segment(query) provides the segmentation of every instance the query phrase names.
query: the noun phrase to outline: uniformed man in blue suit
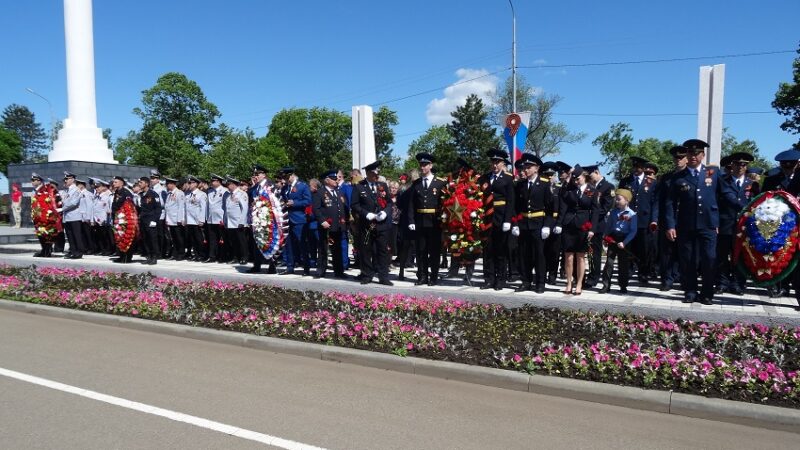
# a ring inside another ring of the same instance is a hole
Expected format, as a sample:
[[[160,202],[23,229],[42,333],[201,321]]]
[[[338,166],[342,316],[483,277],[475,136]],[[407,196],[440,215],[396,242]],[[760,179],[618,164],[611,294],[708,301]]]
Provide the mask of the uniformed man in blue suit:
[[[727,291],[736,295],[743,295],[745,286],[746,277],[738,271],[732,263],[731,259],[739,214],[758,193],[758,186],[746,174],[748,166],[755,159],[752,155],[742,152],[737,152],[726,157],[726,174],[721,178],[723,193],[719,200],[720,222],[717,244],[717,264],[716,293],[720,294]]]
[[[307,226],[306,213],[306,208],[312,204],[311,191],[306,183],[299,180],[294,167],[284,167],[281,172],[286,178],[286,183],[282,189],[280,196],[288,213],[289,231],[285,244],[284,257],[286,268],[280,275],[293,274],[296,265],[303,265],[303,275],[310,275],[310,267],[304,240],[305,230]]]
[[[633,196],[628,206],[637,215],[637,228],[635,236],[631,245],[631,249],[637,260],[638,278],[641,286],[648,286],[657,251],[656,246],[658,209],[659,205],[658,201],[656,176],[658,172],[658,167],[641,157],[630,157],[634,172],[619,183],[620,188],[629,190]]]
[[[723,196],[718,167],[703,165],[707,143],[698,139],[690,139],[683,143],[688,155],[687,167],[676,175],[665,203],[668,239],[677,241],[681,279],[681,286],[684,292],[684,304],[697,301],[710,306],[714,293],[717,236],[719,229],[719,208],[716,197]],[[702,278],[702,288],[698,294],[698,268]]]

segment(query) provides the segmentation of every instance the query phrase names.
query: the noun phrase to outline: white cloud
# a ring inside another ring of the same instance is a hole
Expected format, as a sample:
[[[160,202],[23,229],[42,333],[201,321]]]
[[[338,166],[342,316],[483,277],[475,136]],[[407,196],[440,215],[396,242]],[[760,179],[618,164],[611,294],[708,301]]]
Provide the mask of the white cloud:
[[[461,68],[456,71],[458,81],[444,89],[444,97],[431,100],[427,106],[426,115],[428,123],[432,125],[442,125],[452,122],[451,113],[459,106],[464,105],[468,96],[475,93],[487,105],[492,105],[491,96],[496,92],[498,84],[498,78],[492,75],[488,75],[488,71],[484,69],[475,69]]]

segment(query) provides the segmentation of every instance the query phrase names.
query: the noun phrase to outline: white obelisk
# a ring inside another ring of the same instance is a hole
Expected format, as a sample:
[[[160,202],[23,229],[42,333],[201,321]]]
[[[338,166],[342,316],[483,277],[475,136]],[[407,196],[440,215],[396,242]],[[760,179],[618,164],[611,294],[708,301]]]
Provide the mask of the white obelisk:
[[[68,102],[68,115],[48,157],[50,162],[75,160],[93,162],[116,163],[107,141],[102,135],[102,130],[97,126],[95,88],[93,33],[92,0],[64,0],[65,35]]]
[[[373,119],[373,111],[371,107],[367,105],[352,106],[352,154],[353,168],[360,169],[376,161],[376,152]]]

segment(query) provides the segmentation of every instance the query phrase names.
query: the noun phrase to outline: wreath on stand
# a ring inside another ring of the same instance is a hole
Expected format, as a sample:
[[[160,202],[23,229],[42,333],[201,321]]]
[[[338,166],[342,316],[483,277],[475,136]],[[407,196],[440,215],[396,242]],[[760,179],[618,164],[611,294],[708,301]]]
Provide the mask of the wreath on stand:
[[[126,198],[122,205],[114,216],[113,224],[115,241],[117,247],[120,252],[124,253],[128,252],[135,241],[138,233],[138,214],[132,198]]]
[[[797,222],[800,211],[800,202],[792,195],[782,190],[765,192],[753,199],[742,212],[737,222],[736,237],[733,253],[733,261],[739,271],[754,280],[755,285],[764,287],[773,285],[787,277],[793,270],[797,264],[798,245],[800,244],[800,232],[798,232]]]
[[[484,192],[478,183],[478,176],[471,170],[462,170],[455,179],[450,174],[445,188],[443,190],[441,203],[442,207],[441,219],[443,224],[443,243],[454,259],[462,265],[473,264],[482,254],[484,233],[488,228],[482,220],[485,212],[484,203]]]
[[[35,191],[31,207],[31,214],[36,236],[44,241],[44,243],[52,243],[55,238],[62,230],[62,223],[60,214],[56,211],[56,200],[57,190],[52,186],[48,184],[41,187]]]
[[[281,203],[277,196],[272,192],[268,186],[261,186],[255,199],[251,211],[253,235],[257,246],[265,259],[269,260],[278,256],[283,247],[285,236],[284,227],[284,218]]]

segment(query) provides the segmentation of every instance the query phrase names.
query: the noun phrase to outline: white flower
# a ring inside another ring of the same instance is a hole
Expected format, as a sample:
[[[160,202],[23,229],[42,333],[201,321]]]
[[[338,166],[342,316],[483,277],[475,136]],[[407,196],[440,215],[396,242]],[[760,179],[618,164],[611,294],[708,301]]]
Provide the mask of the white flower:
[[[477,216],[477,212],[475,211],[473,211],[470,215],[471,218],[476,218]]]
[[[774,198],[771,198],[761,203],[754,211],[754,215],[757,221],[774,222],[781,222],[784,215],[789,212],[789,206],[785,203]]]
[[[458,237],[456,234],[452,234],[450,237],[451,241],[456,241]]]

